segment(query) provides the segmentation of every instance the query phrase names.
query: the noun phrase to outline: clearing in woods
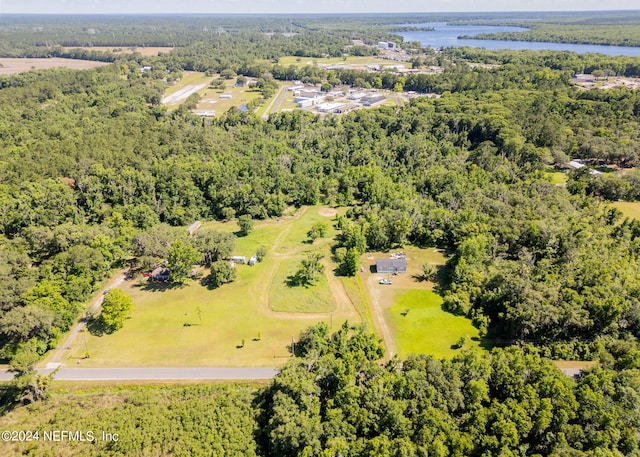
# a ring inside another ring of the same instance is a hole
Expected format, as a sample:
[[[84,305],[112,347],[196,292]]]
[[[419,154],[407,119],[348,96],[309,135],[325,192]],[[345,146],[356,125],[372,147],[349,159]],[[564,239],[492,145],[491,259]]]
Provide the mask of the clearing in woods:
[[[626,202],[620,201],[622,202],[614,202],[610,205],[621,211],[625,217],[627,217],[635,219],[640,220],[640,202]]]
[[[274,220],[258,221],[248,236],[237,238],[234,254],[249,257],[261,246],[267,247],[267,254],[263,261],[254,266],[237,265],[237,280],[212,291],[195,280],[182,287],[175,287],[138,278],[127,282],[120,287],[133,298],[134,310],[122,329],[110,335],[94,336],[85,331],[76,340],[63,361],[68,366],[90,367],[239,366],[280,366],[290,357],[287,347],[307,327],[320,321],[332,325],[334,332],[346,320],[356,325],[361,319],[340,279],[334,276],[332,265],[328,258],[330,238],[335,235],[332,218],[323,214],[334,214],[330,209],[317,206],[299,209],[294,214]],[[287,265],[303,257],[307,251],[325,253],[326,276],[320,283],[301,291],[287,288],[278,272],[282,269],[287,270]],[[322,291],[322,298],[332,300],[326,308],[317,308],[318,300],[311,300],[307,309],[299,303],[281,313],[271,309],[269,301],[271,296],[283,294],[282,303],[288,298],[310,295],[328,285],[329,293]],[[330,229],[326,236],[309,245],[306,234],[313,224],[323,220]],[[205,222],[203,226],[236,233],[239,229],[236,223]]]
[[[364,271],[359,274],[365,288],[376,330],[384,338],[388,357],[397,354],[404,357],[410,353],[430,354],[439,357],[452,357],[456,351],[455,345],[463,336],[465,340],[464,347],[478,346],[478,330],[472,325],[470,320],[460,316],[456,316],[442,309],[442,298],[432,290],[437,285],[430,281],[423,280],[422,264],[430,264],[437,268],[443,266],[446,260],[441,251],[434,249],[423,249],[409,247],[404,250],[407,260],[407,272],[395,275],[377,273],[375,267],[376,259],[389,258],[390,253],[369,253],[361,258]],[[384,279],[390,280],[392,284],[379,284]]]

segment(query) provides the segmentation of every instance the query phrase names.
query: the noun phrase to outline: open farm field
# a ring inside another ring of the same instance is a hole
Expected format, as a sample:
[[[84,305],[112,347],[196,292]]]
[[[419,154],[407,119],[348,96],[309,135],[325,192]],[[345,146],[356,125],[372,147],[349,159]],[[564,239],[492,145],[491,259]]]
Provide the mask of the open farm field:
[[[146,57],[155,57],[161,54],[166,54],[175,48],[171,47],[123,47],[103,46],[81,47],[75,47],[65,47],[65,49],[81,49],[89,51],[110,52],[117,54],[133,54],[134,52]]]
[[[15,74],[25,72],[32,70],[37,70],[53,68],[65,68],[83,70],[108,65],[109,63],[93,61],[61,58],[0,58],[0,75],[4,75]]]
[[[263,261],[253,266],[237,265],[237,278],[234,282],[212,290],[196,281],[181,287],[139,279],[128,280],[121,288],[132,297],[134,305],[133,313],[122,329],[112,335],[94,336],[84,332],[69,351],[65,364],[86,367],[236,366],[280,366],[290,357],[287,347],[298,334],[312,324],[323,321],[337,329],[345,319],[354,324],[361,320],[359,313],[352,304],[339,278],[335,277],[328,262],[324,277],[306,290],[294,293],[314,296],[308,309],[304,309],[304,300],[297,302],[293,312],[276,312],[269,306],[270,292],[274,287],[274,294],[285,293],[279,272],[287,273],[306,252],[320,252],[328,256],[330,238],[335,235],[335,229],[329,228],[326,237],[316,240],[314,244],[306,243],[306,233],[315,222],[324,221],[330,227],[336,210],[315,206],[300,209],[292,215],[274,220],[258,222],[248,236],[238,238],[234,254],[250,256],[261,246],[267,247],[267,254]],[[236,223],[207,222],[203,225],[231,232],[239,231]],[[297,298],[284,296],[286,300]]]
[[[620,210],[624,215],[624,216],[640,220],[640,202],[614,202],[610,205]]]

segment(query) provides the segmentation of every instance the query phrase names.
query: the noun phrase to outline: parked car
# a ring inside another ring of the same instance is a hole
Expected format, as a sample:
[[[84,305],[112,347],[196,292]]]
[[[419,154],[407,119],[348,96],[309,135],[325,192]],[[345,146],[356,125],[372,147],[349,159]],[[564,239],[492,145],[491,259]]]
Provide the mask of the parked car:
[[[379,282],[379,284],[385,285],[389,285],[393,283],[392,282],[390,279],[381,279]]]

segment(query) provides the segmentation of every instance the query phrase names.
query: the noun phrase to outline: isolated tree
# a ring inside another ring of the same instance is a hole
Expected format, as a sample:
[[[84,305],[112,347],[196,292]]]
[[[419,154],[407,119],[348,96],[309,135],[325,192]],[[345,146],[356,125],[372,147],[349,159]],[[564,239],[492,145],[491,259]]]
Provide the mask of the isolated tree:
[[[107,333],[111,333],[121,328],[130,313],[132,309],[132,299],[123,291],[119,289],[111,289],[104,297],[102,305],[102,311],[98,319],[101,325]]]
[[[179,240],[171,244],[168,257],[168,266],[170,273],[171,281],[175,283],[184,283],[189,277],[190,272],[194,265],[200,261],[201,255],[197,250],[190,245]]]
[[[437,279],[437,275],[438,271],[435,265],[426,263],[422,265],[423,276],[424,280],[433,282]]]
[[[309,254],[306,258],[301,261],[297,270],[294,276],[294,282],[298,285],[306,285],[311,283],[318,279],[321,274],[324,273],[325,268],[320,261],[323,257],[319,254]]]
[[[316,222],[307,233],[307,235],[311,241],[312,242],[313,242],[318,238],[324,237],[326,233],[327,229],[327,225],[325,223],[321,222]]]
[[[239,215],[238,222],[241,234],[246,236],[252,230],[254,225],[254,221],[253,220],[249,214],[245,214],[240,216]]]

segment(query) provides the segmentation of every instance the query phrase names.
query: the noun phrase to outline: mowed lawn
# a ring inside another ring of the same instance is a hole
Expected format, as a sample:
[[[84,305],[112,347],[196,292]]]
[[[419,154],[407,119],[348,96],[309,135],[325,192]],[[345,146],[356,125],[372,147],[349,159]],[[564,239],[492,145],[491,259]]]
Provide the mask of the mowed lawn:
[[[544,174],[545,178],[551,182],[552,183],[558,185],[565,185],[568,180],[568,174],[563,172],[555,171],[551,172],[545,172]]]
[[[121,286],[133,298],[134,310],[122,329],[110,335],[96,336],[83,333],[67,353],[68,359],[64,361],[68,366],[90,367],[235,366],[280,366],[290,357],[287,347],[307,327],[320,321],[331,322],[336,330],[344,320],[359,322],[360,318],[355,309],[340,310],[307,316],[299,314],[275,313],[269,306],[269,291],[281,264],[291,259],[300,258],[307,249],[328,249],[328,240],[318,240],[312,245],[305,243],[306,233],[314,222],[321,220],[332,226],[334,210],[317,206],[297,210],[294,215],[267,221],[259,221],[248,236],[237,238],[234,254],[249,257],[261,246],[266,246],[267,254],[263,261],[254,266],[237,265],[237,280],[212,291],[195,280],[182,287],[174,287],[137,278]],[[202,225],[232,232],[239,231],[236,223],[207,222]],[[331,227],[329,235],[336,233]],[[90,357],[84,358],[87,349]]]
[[[425,290],[397,291],[393,305],[387,310],[387,316],[395,335],[395,340],[399,356],[404,357],[410,353],[429,354],[438,358],[445,357],[452,357],[458,350],[452,348],[461,337],[466,337],[464,348],[479,347],[478,330],[472,325],[470,320],[447,312],[442,309],[442,298],[433,291]]]
[[[622,212],[624,216],[635,219],[640,220],[640,202],[614,202],[610,205],[616,208]]]
[[[312,283],[307,285],[295,285],[291,284],[292,277],[296,272],[303,257],[298,258],[294,258],[283,261],[273,279],[269,293],[269,305],[272,310],[278,312],[300,312],[305,313],[332,312],[336,310],[336,306],[329,286],[326,274],[332,274],[332,272],[326,272],[318,277],[318,279]]]

